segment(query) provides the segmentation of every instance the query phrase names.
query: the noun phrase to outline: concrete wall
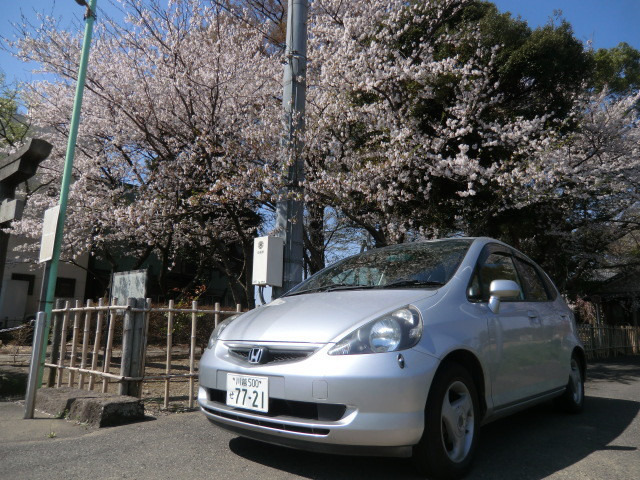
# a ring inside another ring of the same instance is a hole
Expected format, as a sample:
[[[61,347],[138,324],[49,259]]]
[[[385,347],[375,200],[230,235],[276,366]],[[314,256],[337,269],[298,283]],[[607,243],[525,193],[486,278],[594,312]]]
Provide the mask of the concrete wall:
[[[38,310],[42,281],[43,265],[37,263],[39,250],[39,243],[35,252],[18,252],[16,247],[25,243],[25,238],[12,236],[9,241],[9,246],[0,296],[0,326],[13,326],[36,314]],[[76,260],[80,267],[68,263],[60,262],[58,270],[58,279],[65,279],[69,292],[67,299],[83,301],[86,284],[86,269],[90,255],[86,254]]]

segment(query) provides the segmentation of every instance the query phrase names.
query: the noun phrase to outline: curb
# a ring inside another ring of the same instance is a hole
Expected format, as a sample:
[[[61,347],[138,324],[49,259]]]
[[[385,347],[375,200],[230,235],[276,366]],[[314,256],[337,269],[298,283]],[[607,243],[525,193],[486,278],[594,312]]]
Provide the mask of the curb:
[[[82,390],[66,387],[60,388],[42,388],[37,391],[35,409],[62,418],[66,418],[95,427],[107,427],[131,423],[145,420],[144,408],[140,399],[134,397]]]

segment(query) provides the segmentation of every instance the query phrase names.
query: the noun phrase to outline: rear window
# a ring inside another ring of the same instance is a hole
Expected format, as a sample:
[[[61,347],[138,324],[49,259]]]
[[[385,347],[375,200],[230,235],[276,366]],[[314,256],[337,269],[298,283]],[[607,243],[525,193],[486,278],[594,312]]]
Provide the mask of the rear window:
[[[532,301],[548,301],[549,297],[543,281],[536,268],[529,263],[516,258],[516,262],[521,273],[527,300]]]

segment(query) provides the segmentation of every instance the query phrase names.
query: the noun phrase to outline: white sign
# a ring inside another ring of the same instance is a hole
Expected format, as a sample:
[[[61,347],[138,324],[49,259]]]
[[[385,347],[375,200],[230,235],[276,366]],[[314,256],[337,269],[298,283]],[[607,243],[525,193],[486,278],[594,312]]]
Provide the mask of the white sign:
[[[254,239],[253,276],[253,285],[265,286],[266,285],[281,287],[283,280],[283,266],[284,240],[280,237],[272,237],[266,236],[264,237],[258,237]]]
[[[58,205],[46,210],[44,217],[41,244],[39,262],[40,263],[47,261],[52,260],[53,256],[54,244],[60,208],[60,206]]]

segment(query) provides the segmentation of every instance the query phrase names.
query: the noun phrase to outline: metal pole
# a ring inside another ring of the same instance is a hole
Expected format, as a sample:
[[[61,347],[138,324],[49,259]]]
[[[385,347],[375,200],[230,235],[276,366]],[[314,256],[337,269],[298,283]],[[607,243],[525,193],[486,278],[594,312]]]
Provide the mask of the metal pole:
[[[48,284],[51,268],[51,259],[44,262],[42,282],[41,285],[41,290],[38,311],[46,311],[47,300]]]
[[[302,280],[303,266],[303,204],[300,198],[301,189],[300,184],[304,178],[304,162],[300,155],[302,149],[305,124],[307,32],[307,0],[288,0],[288,7],[286,59],[284,73],[284,87],[283,96],[284,118],[286,131],[284,142],[288,157],[289,165],[284,192],[285,198],[278,203],[276,225],[280,235],[285,239],[284,252],[283,287],[273,287],[273,297],[279,297]]]
[[[34,329],[34,333],[32,349],[32,356],[30,365],[27,389],[25,401],[25,419],[32,419],[34,415],[36,392],[38,387],[37,383],[39,377],[41,377],[39,357],[38,352],[42,351],[42,345],[44,342],[44,336],[45,316],[44,312],[38,312]]]
[[[59,260],[61,249],[68,197],[71,179],[81,108],[88,61],[97,0],[90,0],[85,21],[85,29],[74,102],[62,181],[60,196],[60,207],[54,243],[53,256],[49,268],[49,276],[47,280],[46,310],[44,338],[48,338],[50,326],[50,322],[53,305]],[[42,377],[47,345],[46,339],[43,344],[40,359],[40,366],[37,385],[41,387]]]

